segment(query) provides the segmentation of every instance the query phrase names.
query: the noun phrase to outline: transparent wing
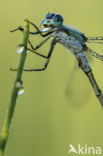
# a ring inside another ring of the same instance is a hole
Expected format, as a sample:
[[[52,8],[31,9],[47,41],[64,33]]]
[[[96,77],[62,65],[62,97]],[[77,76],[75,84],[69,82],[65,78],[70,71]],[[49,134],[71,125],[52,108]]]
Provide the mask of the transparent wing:
[[[88,101],[90,97],[92,89],[87,78],[84,73],[80,70],[76,61],[75,59],[74,62],[74,63],[72,68],[69,74],[69,77],[67,82],[66,91],[66,95],[68,102],[71,106],[75,108],[82,107],[86,104],[87,104]]]
[[[87,43],[99,44],[103,44],[103,36],[98,36],[96,37],[88,37],[87,39]],[[97,52],[89,48],[88,48],[86,52],[88,52],[88,53],[102,61],[103,61],[103,55],[98,54]]]
[[[89,48],[88,48],[86,52],[88,52],[88,53],[102,61],[103,61],[103,55],[100,55],[96,52]]]
[[[103,44],[102,40],[103,41],[103,36],[97,36],[97,37],[87,37],[87,42],[91,41],[91,44],[93,41],[101,41],[100,44]],[[96,42],[93,42],[96,43]],[[97,42],[97,43],[99,43]]]

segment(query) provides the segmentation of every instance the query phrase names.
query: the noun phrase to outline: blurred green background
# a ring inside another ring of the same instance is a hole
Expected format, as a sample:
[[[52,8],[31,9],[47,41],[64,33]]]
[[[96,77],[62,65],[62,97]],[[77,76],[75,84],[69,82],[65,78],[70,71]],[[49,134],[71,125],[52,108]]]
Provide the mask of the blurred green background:
[[[25,93],[18,98],[15,112],[8,142],[6,147],[5,156],[29,156],[63,156],[74,155],[72,154],[68,154],[69,144],[73,144],[76,148],[78,144],[92,146],[96,147],[97,146],[103,147],[103,111],[99,103],[87,78],[77,66],[77,63],[75,58],[70,52],[59,45],[58,44],[54,50],[49,66],[45,72],[24,72],[23,78]],[[60,13],[64,18],[64,23],[75,27],[86,34],[88,36],[103,36],[103,0],[66,0],[54,0],[50,1],[46,0],[43,1],[39,0],[17,0],[10,0],[0,2],[0,25],[1,23],[0,34],[1,41],[0,48],[0,73],[0,128],[2,127],[5,115],[7,111],[13,83],[16,73],[9,71],[9,67],[16,67],[18,64],[19,56],[16,52],[16,45],[22,42],[22,33],[18,32],[11,34],[9,30],[24,24],[24,19],[28,18],[38,26],[47,12],[53,12]],[[96,79],[101,89],[103,90],[103,63],[93,57],[93,59],[89,58],[89,62],[91,66]],[[32,54],[32,59],[28,58],[33,67],[40,67],[44,60]],[[42,40],[40,36],[35,36],[31,38],[35,45]],[[103,52],[103,46],[91,45],[92,49]],[[47,50],[50,46],[44,46],[42,50],[43,51]]]

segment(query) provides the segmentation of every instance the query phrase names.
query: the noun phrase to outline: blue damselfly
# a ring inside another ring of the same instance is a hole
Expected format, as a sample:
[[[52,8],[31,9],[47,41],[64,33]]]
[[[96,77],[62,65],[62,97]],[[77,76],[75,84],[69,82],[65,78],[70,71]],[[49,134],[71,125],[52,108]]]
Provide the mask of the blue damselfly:
[[[28,72],[35,71],[42,71],[46,69],[50,60],[51,56],[52,53],[56,44],[58,43],[62,45],[68,49],[68,50],[74,54],[78,62],[78,64],[79,66],[88,78],[94,90],[95,94],[103,107],[103,96],[101,91],[98,86],[96,81],[93,75],[92,70],[89,64],[88,63],[86,56],[86,53],[88,53],[102,61],[103,61],[103,56],[101,55],[100,55],[88,47],[86,43],[94,43],[103,44],[103,37],[86,37],[85,34],[70,26],[64,25],[63,22],[63,17],[59,14],[52,13],[48,13],[42,21],[39,28],[33,23],[29,21],[28,22],[38,31],[34,32],[30,32],[31,35],[36,35],[38,34],[45,38],[40,44],[35,47],[32,44],[30,40],[28,42],[31,48],[25,47],[28,50],[39,56],[40,56],[47,60],[42,68],[34,69],[24,69],[24,71],[30,71]],[[51,45],[50,49],[47,56],[37,52],[36,50],[40,48],[48,39],[52,38]],[[21,26],[11,31],[12,32],[19,30],[23,32],[24,30]],[[12,71],[16,71],[18,69],[11,69]],[[22,46],[24,45],[19,45]]]

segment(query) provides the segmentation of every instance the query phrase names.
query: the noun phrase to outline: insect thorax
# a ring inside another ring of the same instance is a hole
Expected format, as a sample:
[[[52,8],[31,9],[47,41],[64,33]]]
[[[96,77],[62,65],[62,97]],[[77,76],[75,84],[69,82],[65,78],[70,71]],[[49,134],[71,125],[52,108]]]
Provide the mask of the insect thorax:
[[[74,54],[78,52],[83,51],[83,47],[81,43],[82,42],[78,42],[80,41],[75,38],[66,34],[67,33],[61,32],[55,32],[54,34],[53,32],[53,37],[55,37],[58,44],[59,43],[63,45],[63,46],[69,50]]]

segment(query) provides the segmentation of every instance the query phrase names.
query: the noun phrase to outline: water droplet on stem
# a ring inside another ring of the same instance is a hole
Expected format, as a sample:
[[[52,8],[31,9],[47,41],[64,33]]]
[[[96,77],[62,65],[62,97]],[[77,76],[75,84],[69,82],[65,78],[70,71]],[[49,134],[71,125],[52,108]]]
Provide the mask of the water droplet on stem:
[[[19,88],[18,95],[22,95],[24,92],[24,88],[21,88],[20,90]]]
[[[22,81],[17,81],[16,83],[16,87],[20,90],[18,90],[18,95],[20,95],[24,93],[24,89],[22,83],[23,85]]]
[[[16,49],[17,53],[21,54],[24,50],[24,45],[22,44],[18,44],[20,45],[17,45]]]

